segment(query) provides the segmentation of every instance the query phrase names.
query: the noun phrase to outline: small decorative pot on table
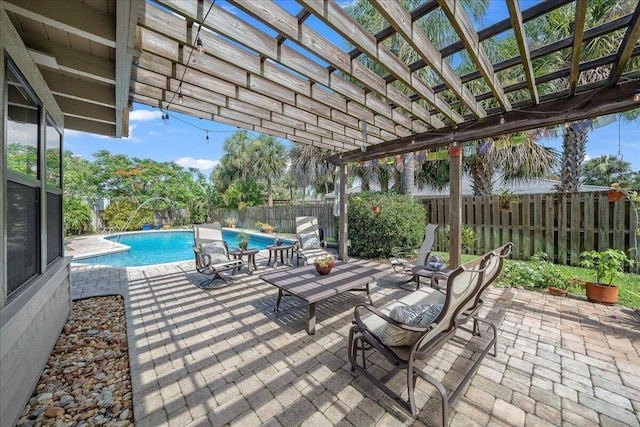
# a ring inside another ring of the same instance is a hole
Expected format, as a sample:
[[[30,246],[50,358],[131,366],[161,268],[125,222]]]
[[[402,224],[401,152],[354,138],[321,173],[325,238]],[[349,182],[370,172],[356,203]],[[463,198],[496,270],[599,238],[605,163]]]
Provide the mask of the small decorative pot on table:
[[[315,260],[314,265],[317,272],[321,275],[328,275],[335,264],[335,261],[329,256],[325,257],[319,258]]]

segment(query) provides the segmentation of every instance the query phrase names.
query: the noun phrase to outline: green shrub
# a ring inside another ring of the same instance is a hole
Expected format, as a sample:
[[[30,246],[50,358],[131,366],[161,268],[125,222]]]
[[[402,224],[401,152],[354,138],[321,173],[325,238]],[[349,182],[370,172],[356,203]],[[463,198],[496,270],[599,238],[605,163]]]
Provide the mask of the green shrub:
[[[91,231],[91,208],[81,200],[76,198],[67,197],[64,200],[63,214],[64,230],[65,235],[78,234],[89,231]]]
[[[461,232],[461,244],[463,253],[471,253],[475,247],[477,240],[477,236],[475,232],[472,228],[463,225]],[[449,241],[450,237],[450,227],[447,225],[444,229],[444,247],[446,248],[450,247]]]
[[[561,276],[555,265],[549,261],[546,253],[540,252],[531,257],[533,262],[513,261],[504,265],[503,270],[498,279],[498,284],[507,287],[515,287],[520,289],[553,287],[559,289],[566,289],[568,286],[567,280]]]
[[[424,239],[425,225],[425,207],[411,196],[385,193],[365,193],[349,196],[348,216],[350,248],[349,253],[354,256],[364,258],[385,258],[390,256],[392,247],[418,247]],[[375,213],[371,206],[380,205],[380,213]]]
[[[143,224],[153,224],[153,210],[145,208],[139,209],[132,218],[133,213],[139,205],[128,201],[118,201],[113,203],[103,212],[102,217],[107,226],[119,231],[125,231],[140,230]]]

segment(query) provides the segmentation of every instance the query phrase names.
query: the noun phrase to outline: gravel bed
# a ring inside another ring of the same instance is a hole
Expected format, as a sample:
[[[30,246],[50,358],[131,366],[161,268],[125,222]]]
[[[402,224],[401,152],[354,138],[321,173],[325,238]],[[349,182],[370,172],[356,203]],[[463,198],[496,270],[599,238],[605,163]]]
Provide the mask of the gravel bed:
[[[73,301],[72,315],[64,326],[36,387],[17,424],[19,426],[109,426],[120,427],[133,426],[133,411],[124,304],[122,296],[105,296]]]

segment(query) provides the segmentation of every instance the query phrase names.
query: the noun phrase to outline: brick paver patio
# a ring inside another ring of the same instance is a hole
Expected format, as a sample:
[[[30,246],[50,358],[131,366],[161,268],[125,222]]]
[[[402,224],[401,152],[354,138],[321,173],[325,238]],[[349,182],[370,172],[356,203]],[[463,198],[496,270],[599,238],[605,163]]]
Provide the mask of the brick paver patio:
[[[278,291],[257,277],[266,270],[264,257],[256,275],[237,274],[233,283],[205,291],[194,286],[206,278],[195,271],[193,261],[136,268],[72,265],[73,299],[105,294],[122,294],[125,300],[136,426],[280,425],[285,426],[366,425],[439,425],[440,399],[428,383],[419,380],[416,392],[421,413],[416,421],[361,375],[351,374],[347,356],[347,337],[355,304],[366,301],[364,294],[340,295],[319,304],[316,336],[306,335],[306,307],[296,298],[284,298],[278,317],[273,311]],[[492,288],[482,313],[499,325],[498,357],[487,356],[467,388],[453,405],[449,421],[452,426],[497,425],[640,426],[640,325],[628,309],[595,305],[582,300],[513,289]],[[428,371],[449,386],[460,380],[473,353],[462,345],[463,341],[455,340],[446,345],[428,365]],[[383,303],[407,291],[394,286],[405,277],[392,274],[371,288],[374,303]],[[379,356],[370,360],[389,370]]]

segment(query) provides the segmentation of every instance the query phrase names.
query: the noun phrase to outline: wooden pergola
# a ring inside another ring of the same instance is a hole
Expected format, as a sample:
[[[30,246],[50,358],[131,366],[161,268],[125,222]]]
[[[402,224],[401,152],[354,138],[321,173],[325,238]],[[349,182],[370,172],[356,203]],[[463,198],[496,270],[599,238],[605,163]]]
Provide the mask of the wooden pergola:
[[[266,0],[148,0],[66,0],[62,1],[2,0],[3,7],[64,113],[65,127],[119,138],[128,135],[129,105],[136,102],[162,109],[164,113],[177,112],[335,151],[329,160],[341,168],[341,200],[345,200],[347,163],[448,146],[451,165],[452,213],[451,221],[452,265],[459,263],[461,143],[629,110],[640,105],[633,97],[640,89],[640,2],[631,13],[587,29],[587,0],[548,0],[522,11],[517,0],[506,0],[509,18],[479,30],[459,0],[426,0],[414,10],[406,10],[398,0],[371,0],[371,4],[388,25],[374,35],[360,25],[334,0],[297,0],[297,4]],[[525,32],[528,24],[564,7],[575,11],[575,34],[543,46],[531,46]],[[437,48],[420,27],[419,20],[431,13],[444,13],[459,40],[447,46]],[[483,44],[513,32],[520,55],[492,63]],[[583,60],[584,45],[616,32],[624,35],[620,44],[602,58]],[[558,53],[571,56],[571,66],[541,74],[531,63]],[[418,60],[407,64],[388,47],[385,41],[396,33],[413,49]],[[452,57],[468,54],[476,70],[462,75],[455,73]],[[340,252],[346,257],[346,207],[342,204]],[[521,81],[505,81],[504,72],[516,67],[523,68]],[[582,84],[581,75],[596,70],[601,79]],[[383,76],[366,67],[363,57],[385,69]],[[541,94],[541,86],[552,82],[557,91]],[[436,79],[429,83],[421,71],[428,70]]]

